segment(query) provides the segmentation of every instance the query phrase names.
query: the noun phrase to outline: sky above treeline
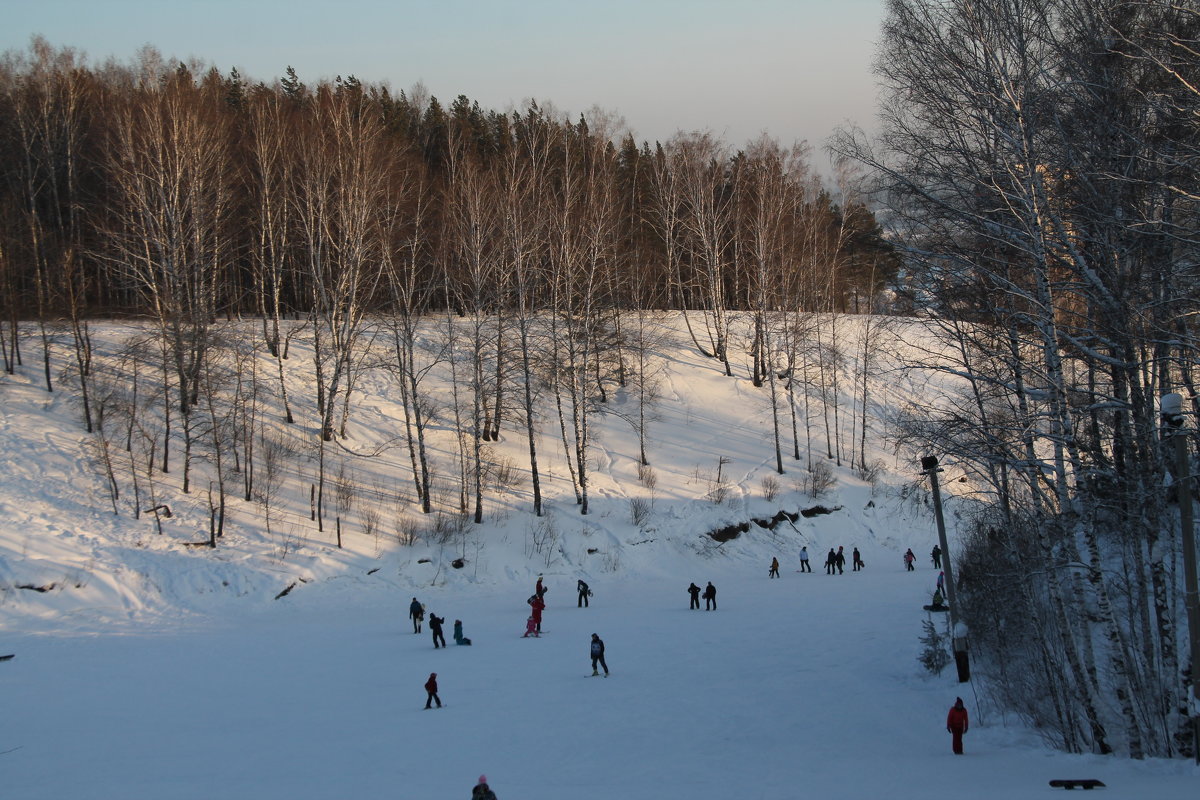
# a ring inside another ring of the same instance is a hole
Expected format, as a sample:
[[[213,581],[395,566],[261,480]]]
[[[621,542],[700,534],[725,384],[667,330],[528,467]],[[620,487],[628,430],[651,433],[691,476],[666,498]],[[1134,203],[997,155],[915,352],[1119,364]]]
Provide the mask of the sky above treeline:
[[[145,44],[179,60],[197,59],[226,73],[235,66],[247,78],[270,83],[292,65],[305,83],[349,75],[408,91],[419,82],[446,104],[463,93],[488,110],[508,110],[531,98],[577,117],[595,106],[621,116],[639,141],[665,140],[678,130],[707,130],[737,146],[766,133],[787,145],[803,140],[818,149],[837,126],[873,127],[875,90],[870,68],[886,0],[528,0],[204,0],[39,0],[4,0],[0,50],[26,49],[33,35],[82,51],[93,65],[111,58],[128,63]]]

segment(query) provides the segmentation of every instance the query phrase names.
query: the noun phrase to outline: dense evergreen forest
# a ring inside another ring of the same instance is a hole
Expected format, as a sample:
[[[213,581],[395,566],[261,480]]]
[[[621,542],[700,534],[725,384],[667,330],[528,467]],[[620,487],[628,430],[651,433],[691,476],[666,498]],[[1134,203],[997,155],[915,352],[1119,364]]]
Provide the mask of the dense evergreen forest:
[[[89,401],[90,320],[136,316],[156,331],[144,368],[160,370],[153,453],[165,466],[170,442],[209,450],[220,477],[223,454],[253,460],[235,423],[249,406],[240,381],[213,381],[220,319],[251,319],[280,372],[294,335],[311,354],[318,439],[333,442],[344,428],[356,373],[384,342],[404,400],[417,503],[432,511],[422,440],[432,410],[422,382],[435,361],[456,369],[452,427],[462,436],[460,511],[479,522],[488,443],[507,425],[527,437],[535,513],[540,514],[535,422],[557,418],[582,514],[587,512],[588,419],[612,385],[641,387],[651,402],[642,319],[657,309],[683,311],[692,344],[728,376],[743,362],[784,428],[808,424],[807,397],[837,396],[837,336],[821,321],[848,313],[904,312],[926,320],[929,337],[906,343],[912,366],[950,374],[961,390],[889,421],[891,441],[908,457],[933,452],[953,464],[974,504],[959,524],[958,599],[991,694],[1064,749],[1163,757],[1194,753],[1194,669],[1183,597],[1183,534],[1177,482],[1195,475],[1197,324],[1200,307],[1200,6],[1189,2],[890,0],[876,67],[883,88],[877,137],[845,132],[832,149],[871,181],[822,185],[802,150],[763,138],[737,150],[705,133],[682,133],[661,144],[637,143],[602,113],[570,120],[535,104],[507,114],[343,78],[307,87],[292,69],[269,85],[143,52],[134,64],[91,66],[42,42],[0,64],[0,343],[6,368],[43,353],[45,388],[52,390],[51,342],[68,342],[87,430],[105,421]],[[1163,421],[1159,397],[1182,394],[1184,415]],[[871,209],[886,210],[886,238]],[[433,350],[429,324],[444,318]]]

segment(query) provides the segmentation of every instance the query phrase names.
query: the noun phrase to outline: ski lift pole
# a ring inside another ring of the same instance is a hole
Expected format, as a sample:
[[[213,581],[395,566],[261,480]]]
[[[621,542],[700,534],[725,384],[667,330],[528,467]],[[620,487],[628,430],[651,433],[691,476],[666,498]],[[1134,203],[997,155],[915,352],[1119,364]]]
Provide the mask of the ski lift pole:
[[[970,675],[969,657],[966,624],[960,622],[957,614],[956,589],[946,533],[938,475],[941,471],[937,457],[930,455],[921,458],[922,475],[927,475],[930,479],[936,522],[943,561],[946,597],[949,607],[954,657],[960,683],[969,681]]]
[[[1192,500],[1190,466],[1181,394],[1170,393],[1162,396],[1160,406],[1164,438],[1171,438],[1174,447],[1175,469],[1175,483],[1180,516],[1184,575],[1184,598],[1189,631],[1189,644],[1191,664],[1191,682],[1188,703],[1192,732],[1195,763],[1200,764],[1200,662],[1200,595],[1198,591],[1196,541]]]

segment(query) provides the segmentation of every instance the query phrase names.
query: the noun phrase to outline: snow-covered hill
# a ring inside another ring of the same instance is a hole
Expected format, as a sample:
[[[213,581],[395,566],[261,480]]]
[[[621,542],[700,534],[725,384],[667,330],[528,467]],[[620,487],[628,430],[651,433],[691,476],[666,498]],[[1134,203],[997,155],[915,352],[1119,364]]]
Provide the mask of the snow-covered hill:
[[[516,474],[489,489],[484,524],[453,527],[442,542],[413,506],[396,387],[382,371],[360,375],[347,438],[330,455],[357,486],[338,549],[329,518],[321,532],[308,514],[313,416],[298,344],[289,389],[299,423],[274,428],[290,438],[295,456],[278,493],[268,533],[261,503],[232,500],[225,535],[216,550],[193,545],[209,536],[208,480],[182,494],[178,472],[153,476],[155,499],[171,507],[171,517],[134,516],[125,485],[116,514],[67,382],[48,395],[32,365],[0,380],[0,650],[18,656],[0,667],[7,722],[0,744],[5,796],[200,798],[464,797],[481,771],[501,798],[541,798],[920,797],[948,791],[989,799],[1045,794],[1050,777],[1100,777],[1113,797],[1193,797],[1200,773],[1189,764],[1071,757],[1046,749],[1035,734],[947,672],[931,678],[917,662],[923,610],[936,576],[926,556],[936,538],[914,464],[898,459],[885,442],[883,417],[914,397],[936,403],[939,384],[928,375],[898,371],[888,357],[914,329],[885,345],[869,378],[868,479],[826,457],[825,418],[812,397],[813,457],[832,467],[829,492],[812,497],[806,459],[774,475],[769,404],[741,370],[731,379],[688,347],[678,317],[664,317],[660,377],[647,450],[654,478],[639,473],[636,436],[621,411],[636,401],[614,387],[605,414],[595,417],[591,514],[579,515],[553,420],[542,420],[547,515],[531,516],[522,437],[507,429],[490,456]],[[838,422],[847,452],[856,437],[856,365],[862,320],[837,322],[844,360]],[[414,595],[450,623],[461,618],[474,645],[434,651],[427,633],[416,636],[404,616]],[[943,716],[958,694],[974,714],[965,757],[951,756]],[[523,640],[526,599],[541,572],[550,586],[544,637]],[[442,424],[431,440],[443,498],[453,495],[454,439]],[[719,528],[822,506],[822,511],[719,543],[707,534]],[[868,567],[836,576],[822,575],[823,553],[858,546]],[[712,580],[719,588],[718,611],[687,611],[686,585]],[[592,631],[606,639],[612,678],[591,679],[586,647]],[[436,670],[446,708],[424,712],[422,683]],[[112,324],[95,331],[102,350],[115,353],[127,331]],[[581,577],[594,588],[593,607],[578,610],[573,589]],[[917,573],[904,572],[900,555],[910,546],[921,557]],[[796,573],[799,547],[812,552],[814,575]],[[772,556],[784,563],[780,580],[766,578]]]

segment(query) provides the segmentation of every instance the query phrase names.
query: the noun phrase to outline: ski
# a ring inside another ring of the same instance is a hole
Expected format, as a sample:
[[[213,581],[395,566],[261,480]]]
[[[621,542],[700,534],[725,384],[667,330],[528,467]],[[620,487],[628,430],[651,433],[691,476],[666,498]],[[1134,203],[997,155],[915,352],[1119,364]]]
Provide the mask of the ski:
[[[0,655],[0,661],[5,661],[12,660],[15,656],[15,654],[8,654],[6,655]]]

